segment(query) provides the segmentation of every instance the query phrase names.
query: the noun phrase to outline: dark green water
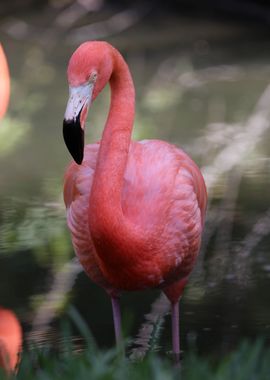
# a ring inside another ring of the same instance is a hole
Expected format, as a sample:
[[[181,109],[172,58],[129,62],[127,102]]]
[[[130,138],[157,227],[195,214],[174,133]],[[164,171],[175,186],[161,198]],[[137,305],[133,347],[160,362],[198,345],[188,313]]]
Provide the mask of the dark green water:
[[[270,342],[270,306],[268,290],[270,285],[269,227],[270,223],[269,160],[270,115],[267,111],[270,104],[270,96],[266,91],[270,76],[269,38],[251,34],[247,28],[210,21],[197,21],[166,16],[150,21],[147,17],[127,30],[107,39],[122,51],[132,71],[137,93],[137,109],[134,139],[158,138],[170,141],[184,148],[202,168],[207,182],[210,198],[204,243],[200,258],[188,285],[181,303],[181,329],[183,350],[195,345],[203,353],[216,352],[220,354],[232,348],[245,337],[254,338],[260,335]],[[62,138],[62,121],[68,95],[65,72],[68,59],[77,44],[69,44],[65,35],[46,28],[46,18],[52,15],[34,12],[20,16],[37,31],[30,33],[15,33],[15,37],[7,32],[10,18],[1,21],[0,37],[8,57],[12,81],[12,93],[9,111],[0,128],[0,303],[16,311],[27,334],[31,330],[33,321],[57,274],[74,255],[66,225],[62,194],[63,173],[70,159]],[[83,272],[76,276],[68,293],[63,292],[51,301],[57,306],[51,322],[67,317],[63,305],[74,304],[88,323],[101,346],[112,346],[113,338],[110,304],[105,293],[90,282]],[[131,336],[135,335],[158,291],[123,295],[122,304],[126,328]],[[109,93],[107,89],[94,104],[88,116],[87,142],[99,139],[109,105]],[[162,342],[166,350],[170,349],[170,324],[167,316]]]

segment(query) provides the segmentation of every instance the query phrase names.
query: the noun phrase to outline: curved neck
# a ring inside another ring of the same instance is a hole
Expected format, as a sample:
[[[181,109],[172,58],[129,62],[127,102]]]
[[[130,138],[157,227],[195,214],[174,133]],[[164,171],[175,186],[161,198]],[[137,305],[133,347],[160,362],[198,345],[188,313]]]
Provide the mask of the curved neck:
[[[122,208],[121,199],[123,184],[123,180],[127,162],[135,111],[135,94],[133,82],[128,67],[121,55],[114,49],[112,54],[113,66],[113,71],[110,79],[111,93],[111,101],[109,115],[103,132],[90,196],[89,211],[89,225],[90,231],[98,256],[104,264],[112,266],[117,256],[118,262],[126,259],[126,255],[122,254],[131,244],[137,240],[136,230],[124,216]]]
[[[133,82],[127,65],[121,55],[115,49],[112,57],[113,63],[113,71],[110,79],[111,95],[111,101],[109,114],[106,123],[101,140],[100,147],[91,195],[92,201],[100,202],[101,198],[106,199],[106,203],[102,203],[102,210],[108,212],[117,204],[119,213],[121,210],[121,195],[123,182],[123,178],[127,162],[135,111],[135,92]]]

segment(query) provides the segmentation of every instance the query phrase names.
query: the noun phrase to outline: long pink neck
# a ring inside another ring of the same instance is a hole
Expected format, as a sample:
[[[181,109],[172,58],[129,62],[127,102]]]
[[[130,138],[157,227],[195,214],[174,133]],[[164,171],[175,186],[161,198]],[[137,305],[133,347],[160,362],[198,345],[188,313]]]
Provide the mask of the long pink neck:
[[[89,208],[89,225],[90,231],[98,256],[103,264],[111,267],[115,264],[127,260],[127,250],[130,250],[130,246],[136,247],[140,239],[139,234],[135,227],[125,217],[123,213],[121,201],[124,175],[127,163],[135,110],[135,93],[132,79],[126,63],[118,52],[113,51],[113,72],[110,80],[111,92],[111,104],[108,118],[104,130],[100,146],[90,199]]]

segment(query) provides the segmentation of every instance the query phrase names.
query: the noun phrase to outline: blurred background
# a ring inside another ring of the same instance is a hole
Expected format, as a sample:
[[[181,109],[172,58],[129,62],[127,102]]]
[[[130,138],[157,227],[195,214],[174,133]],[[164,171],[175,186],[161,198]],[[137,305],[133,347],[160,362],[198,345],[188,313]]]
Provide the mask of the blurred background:
[[[26,342],[31,339],[40,341],[56,335],[61,321],[69,319],[68,312],[70,305],[74,305],[86,321],[101,348],[114,345],[110,302],[103,290],[91,283],[75,260],[65,220],[65,211],[62,196],[63,175],[70,158],[62,138],[62,122],[68,96],[66,68],[70,55],[81,42],[96,39],[107,40],[121,51],[128,63],[134,79],[137,94],[136,119],[133,139],[157,138],[167,140],[181,147],[190,154],[202,169],[209,191],[209,203],[205,234],[200,257],[184,294],[180,307],[182,346],[183,351],[196,348],[202,354],[214,353],[221,355],[236,346],[242,339],[262,336],[270,343],[270,304],[269,300],[270,276],[270,175],[270,7],[267,1],[253,1],[229,0],[179,1],[39,0],[2,0],[0,6],[0,39],[8,59],[11,77],[11,96],[9,108],[0,129],[0,304],[15,311],[23,326]],[[121,301],[125,328],[128,335],[134,338],[159,291],[124,294]],[[93,142],[100,136],[109,106],[109,92],[107,88],[94,104],[88,116],[87,142]],[[162,338],[162,351],[170,350],[170,319],[166,316]]]

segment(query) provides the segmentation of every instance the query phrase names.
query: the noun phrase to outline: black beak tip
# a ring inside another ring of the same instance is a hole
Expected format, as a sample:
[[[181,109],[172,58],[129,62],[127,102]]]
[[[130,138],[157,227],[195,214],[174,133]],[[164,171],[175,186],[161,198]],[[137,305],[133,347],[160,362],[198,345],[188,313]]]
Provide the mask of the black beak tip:
[[[75,162],[79,165],[81,165],[81,164],[83,160],[83,155],[79,157],[72,156]]]
[[[82,163],[84,154],[84,132],[77,117],[77,119],[75,120],[65,120],[64,118],[63,125],[63,135],[65,143],[67,147],[75,162],[80,165]]]

